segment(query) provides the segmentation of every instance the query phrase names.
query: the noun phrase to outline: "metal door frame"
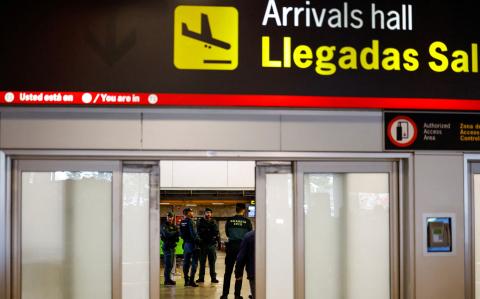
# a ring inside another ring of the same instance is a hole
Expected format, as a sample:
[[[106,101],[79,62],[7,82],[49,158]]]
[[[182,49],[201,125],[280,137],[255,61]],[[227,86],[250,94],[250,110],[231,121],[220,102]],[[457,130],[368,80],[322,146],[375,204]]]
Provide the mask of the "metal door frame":
[[[260,161],[256,161],[255,176],[256,210],[257,208],[256,221],[255,253],[256,297],[259,298],[266,298],[266,254],[267,256],[266,239],[267,211],[266,198],[266,174],[293,174],[292,162]]]
[[[475,228],[474,230],[475,222],[475,218],[474,211],[475,213],[474,186],[474,174],[480,174],[480,154],[464,154],[464,222],[465,234],[464,238],[465,250],[464,256],[465,278],[465,299],[471,299],[475,298],[476,289],[475,288],[475,282],[476,278],[475,271]]]
[[[149,263],[149,298],[160,298],[160,217],[160,170],[159,161],[124,161],[122,169],[122,180],[121,184],[123,189],[123,173],[149,173]],[[123,244],[122,242],[121,250],[123,251]],[[123,220],[121,224],[123,228]]]

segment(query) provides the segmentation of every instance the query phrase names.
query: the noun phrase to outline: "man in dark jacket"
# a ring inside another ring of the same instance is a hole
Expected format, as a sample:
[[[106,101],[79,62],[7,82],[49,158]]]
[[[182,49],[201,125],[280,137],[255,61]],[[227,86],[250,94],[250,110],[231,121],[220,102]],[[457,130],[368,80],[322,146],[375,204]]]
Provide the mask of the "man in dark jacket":
[[[240,203],[236,205],[236,215],[228,219],[226,223],[225,229],[228,240],[226,246],[225,269],[223,290],[221,299],[227,299],[229,293],[231,276],[233,272],[235,264],[240,247],[240,245],[246,233],[252,230],[252,224],[250,220],[244,217],[246,208],[244,203]],[[234,290],[235,299],[242,299],[241,292],[242,284],[242,280],[235,280],[235,292]]]
[[[251,298],[255,299],[255,237],[255,231],[249,231],[245,236],[240,246],[240,249],[237,257],[235,269],[235,276],[236,280],[241,280],[243,276],[243,269],[246,268],[247,276],[250,285],[252,297]]]
[[[186,208],[183,210],[184,218],[180,224],[180,234],[184,241],[184,254],[183,269],[185,282],[185,286],[198,287],[198,286],[195,282],[195,277],[199,255],[199,249],[198,245],[200,240],[195,228],[193,221],[193,210],[190,208]]]
[[[171,274],[173,266],[175,262],[175,250],[177,243],[179,240],[179,231],[174,222],[174,214],[168,211],[167,217],[167,221],[162,225],[161,230],[161,239],[163,243],[162,247],[164,255],[165,269],[164,271],[165,285],[175,285],[176,283],[171,278]]]
[[[217,256],[216,255],[216,248],[219,241],[219,231],[218,226],[216,222],[212,217],[213,210],[209,208],[206,208],[204,214],[204,218],[198,220],[197,225],[197,231],[200,238],[200,263],[199,278],[196,283],[203,283],[205,274],[206,262],[207,256],[208,258],[211,281],[213,283],[217,283],[219,282],[216,277],[215,266]]]

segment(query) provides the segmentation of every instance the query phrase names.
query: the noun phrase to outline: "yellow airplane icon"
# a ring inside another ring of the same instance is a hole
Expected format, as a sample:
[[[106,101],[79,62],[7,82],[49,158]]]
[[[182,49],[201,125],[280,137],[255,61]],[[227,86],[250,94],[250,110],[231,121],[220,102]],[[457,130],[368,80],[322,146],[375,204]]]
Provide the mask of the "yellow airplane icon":
[[[188,29],[187,23],[182,23],[182,34],[191,38],[222,48],[227,49],[231,48],[230,44],[225,42],[218,39],[213,38],[208,17],[209,16],[203,13],[201,15],[201,33],[197,33],[192,31]]]
[[[174,65],[179,69],[232,70],[238,66],[238,11],[233,7],[197,6],[182,6],[175,8],[174,41]]]

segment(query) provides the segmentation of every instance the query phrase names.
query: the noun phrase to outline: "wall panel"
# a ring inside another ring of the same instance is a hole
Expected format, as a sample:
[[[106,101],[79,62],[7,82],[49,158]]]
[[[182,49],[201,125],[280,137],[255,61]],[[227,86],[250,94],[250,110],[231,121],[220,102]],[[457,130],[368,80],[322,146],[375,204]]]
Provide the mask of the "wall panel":
[[[463,154],[457,154],[416,154],[414,162],[415,188],[415,194],[416,266],[416,298],[457,299],[464,299],[464,224],[463,169]],[[423,213],[454,213],[456,217],[456,254],[451,256],[424,256],[423,251],[423,228],[422,217]]]
[[[319,111],[306,114],[290,114],[282,116],[282,150],[287,151],[383,151],[383,134],[382,113],[369,111],[362,112],[356,111]]]
[[[0,143],[2,148],[17,149],[141,149],[141,113],[88,112],[60,111],[56,112],[9,110],[1,113]]]
[[[271,150],[276,151],[280,150],[280,133],[279,116],[273,115],[262,115],[230,112],[222,113],[214,113],[207,111],[203,113],[148,113],[144,113],[143,134],[143,143],[144,149],[164,149],[168,150],[177,149],[190,150],[188,149],[203,150]]]

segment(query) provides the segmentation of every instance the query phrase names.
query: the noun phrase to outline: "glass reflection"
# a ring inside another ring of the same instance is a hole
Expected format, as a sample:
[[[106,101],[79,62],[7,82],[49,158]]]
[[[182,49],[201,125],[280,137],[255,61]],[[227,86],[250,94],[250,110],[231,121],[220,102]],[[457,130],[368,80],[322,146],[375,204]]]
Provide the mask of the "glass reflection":
[[[389,234],[389,189],[387,173],[319,173],[315,174],[305,174],[304,181],[305,227],[305,284],[306,298],[347,299],[382,299],[390,297]]]
[[[112,195],[112,172],[68,172],[60,171],[58,172],[22,172],[22,191],[21,256],[22,260],[21,277],[22,298],[27,299],[50,298],[48,299],[85,298],[111,299],[111,217]]]

